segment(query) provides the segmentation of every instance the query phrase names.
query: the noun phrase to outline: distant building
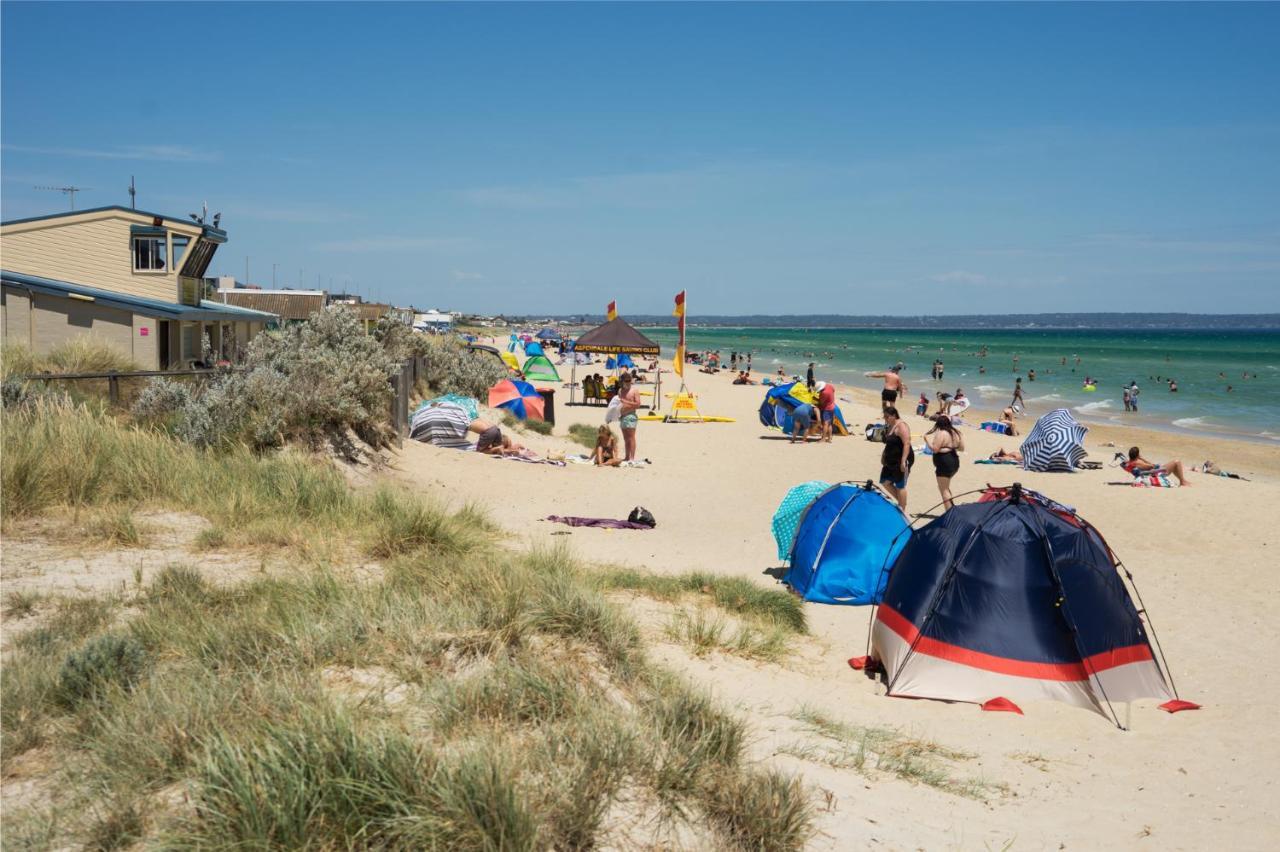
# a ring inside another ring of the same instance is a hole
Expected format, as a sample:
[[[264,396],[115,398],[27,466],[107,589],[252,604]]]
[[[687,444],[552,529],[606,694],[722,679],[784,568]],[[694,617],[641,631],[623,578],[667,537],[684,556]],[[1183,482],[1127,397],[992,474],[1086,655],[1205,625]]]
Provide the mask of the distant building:
[[[252,337],[277,318],[273,314],[208,300],[208,284],[204,276],[218,247],[228,240],[225,230],[200,222],[114,206],[4,222],[0,223],[0,247],[2,290],[0,327],[5,342],[24,344],[40,355],[63,342],[84,335],[119,350],[144,369],[176,369],[189,366],[201,358],[203,340],[207,338],[216,356],[235,361]]]
[[[450,331],[453,325],[454,319],[452,314],[439,312],[433,309],[426,312],[415,314],[413,322],[414,329],[439,333]]]
[[[323,310],[328,302],[327,293],[322,290],[310,290],[221,288],[216,293],[217,301],[224,304],[266,312],[278,316],[282,325],[306,321],[313,314]]]

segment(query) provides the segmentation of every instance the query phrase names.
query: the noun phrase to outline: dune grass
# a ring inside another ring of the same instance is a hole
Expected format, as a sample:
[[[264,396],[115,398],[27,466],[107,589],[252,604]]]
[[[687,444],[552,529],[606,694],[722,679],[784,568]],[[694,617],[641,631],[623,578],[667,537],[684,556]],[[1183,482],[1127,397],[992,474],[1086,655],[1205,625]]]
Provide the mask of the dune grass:
[[[137,370],[138,366],[126,354],[95,339],[82,335],[59,344],[44,355],[38,356],[32,353],[29,348],[19,344],[5,343],[0,351],[0,376],[7,379],[11,376],[41,373],[85,373],[114,371],[123,372]]]
[[[744,578],[693,572],[674,575],[655,575],[628,568],[614,568],[600,573],[599,582],[607,589],[633,591],[662,600],[677,601],[687,598],[707,599],[716,606],[740,618],[775,626],[790,633],[803,634],[807,629],[802,600],[784,591],[761,587]]]
[[[923,784],[953,794],[983,801],[1006,790],[1004,785],[979,778],[959,776],[955,770],[956,764],[976,758],[974,753],[948,748],[932,741],[911,737],[892,727],[851,725],[811,708],[801,708],[792,717],[804,723],[806,731],[818,738],[816,742],[794,743],[783,746],[779,751],[802,759],[869,774],[873,771],[884,772],[905,780]]]
[[[589,449],[594,449],[597,439],[598,427],[585,424],[573,424],[568,427],[568,432],[570,439],[583,446]]]
[[[10,516],[81,507],[105,517],[147,503],[202,513],[214,524],[200,548],[270,533],[296,559],[294,572],[216,586],[195,566],[168,565],[143,586],[105,597],[11,599],[8,606],[40,621],[14,639],[0,672],[3,766],[40,746],[50,758],[53,799],[5,816],[26,841],[45,846],[207,848],[587,849],[602,843],[644,847],[656,827],[679,822],[708,848],[799,849],[812,834],[810,797],[797,780],[763,770],[746,761],[744,726],[696,689],[648,661],[638,627],[605,594],[611,586],[560,546],[516,552],[500,547],[491,522],[474,506],[451,511],[391,486],[354,492],[329,466],[298,456],[200,452],[100,415],[40,403],[7,421],[3,441],[3,511]],[[317,535],[333,536],[383,561],[381,580],[356,579],[306,545]],[[779,608],[725,585],[718,597],[695,586],[739,617],[763,617]],[[617,807],[646,817],[614,825]]]

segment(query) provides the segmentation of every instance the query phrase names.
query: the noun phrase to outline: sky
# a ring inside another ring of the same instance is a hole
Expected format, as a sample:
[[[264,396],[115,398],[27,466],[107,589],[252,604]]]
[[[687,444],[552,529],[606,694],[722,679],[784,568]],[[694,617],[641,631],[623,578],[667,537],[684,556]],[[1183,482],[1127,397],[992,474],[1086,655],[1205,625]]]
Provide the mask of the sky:
[[[81,4],[4,2],[0,9],[0,212],[5,220],[68,210],[65,195],[32,187],[80,185],[78,208],[128,203],[129,177],[136,177],[139,209],[185,217],[206,201],[230,235],[210,269],[265,285],[322,287],[423,308],[517,314],[601,313],[612,298],[624,313],[669,313],[675,292],[688,290],[690,319],[702,313],[960,314],[1059,311],[1275,312],[1280,305],[1280,4],[892,4]]]

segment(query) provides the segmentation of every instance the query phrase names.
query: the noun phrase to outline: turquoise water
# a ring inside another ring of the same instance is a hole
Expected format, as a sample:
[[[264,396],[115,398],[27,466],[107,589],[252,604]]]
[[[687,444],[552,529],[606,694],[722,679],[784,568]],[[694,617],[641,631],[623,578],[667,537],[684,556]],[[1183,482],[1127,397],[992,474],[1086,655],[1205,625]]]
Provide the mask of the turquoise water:
[[[731,351],[753,351],[755,373],[775,373],[780,365],[790,375],[803,375],[809,361],[816,361],[819,377],[841,384],[877,389],[881,380],[863,377],[863,372],[885,369],[902,360],[912,408],[922,390],[932,399],[937,391],[962,389],[982,408],[1001,407],[1011,401],[1015,378],[1021,376],[1030,414],[1065,406],[1084,422],[1127,423],[1144,427],[1280,441],[1280,331],[957,330],[690,328],[687,343],[690,352],[719,349],[726,365]],[[1138,413],[1124,412],[1121,387],[1135,379],[1141,388]],[[668,358],[676,340],[675,329],[657,328],[644,331],[661,344]],[[944,380],[938,383],[929,377],[935,356],[945,361]],[[1097,380],[1097,392],[1082,391],[1085,375]],[[1170,393],[1167,379],[1175,378],[1179,392]],[[1036,381],[1028,380],[1028,370],[1036,370]],[[987,357],[977,355],[985,345]]]

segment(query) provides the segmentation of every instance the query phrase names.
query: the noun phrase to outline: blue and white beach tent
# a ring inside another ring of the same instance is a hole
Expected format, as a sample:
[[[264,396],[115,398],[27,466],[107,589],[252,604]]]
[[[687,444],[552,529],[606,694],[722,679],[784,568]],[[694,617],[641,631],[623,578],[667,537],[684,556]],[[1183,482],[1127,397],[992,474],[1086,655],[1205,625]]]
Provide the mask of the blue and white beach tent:
[[[813,500],[800,520],[790,557],[790,569],[782,580],[805,600],[831,604],[862,605],[879,603],[891,567],[911,536],[910,520],[870,482],[860,485],[846,482],[832,486]]]

